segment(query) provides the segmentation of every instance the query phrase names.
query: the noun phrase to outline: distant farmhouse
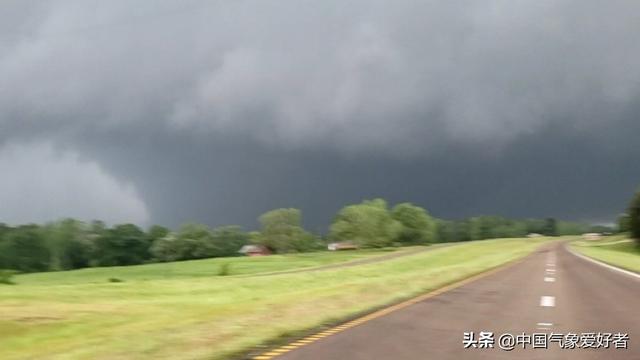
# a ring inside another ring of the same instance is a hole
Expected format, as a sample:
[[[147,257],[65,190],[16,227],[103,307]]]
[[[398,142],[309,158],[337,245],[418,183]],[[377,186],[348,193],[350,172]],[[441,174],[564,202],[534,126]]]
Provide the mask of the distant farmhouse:
[[[584,240],[597,240],[601,239],[602,235],[603,234],[597,233],[586,233],[581,235]]]
[[[272,252],[265,246],[261,245],[244,245],[239,251],[239,253],[241,253],[247,256],[264,256],[271,255]]]
[[[332,243],[328,244],[328,250],[332,251],[349,250],[354,250],[358,249],[358,246],[350,242],[334,242],[336,243]]]

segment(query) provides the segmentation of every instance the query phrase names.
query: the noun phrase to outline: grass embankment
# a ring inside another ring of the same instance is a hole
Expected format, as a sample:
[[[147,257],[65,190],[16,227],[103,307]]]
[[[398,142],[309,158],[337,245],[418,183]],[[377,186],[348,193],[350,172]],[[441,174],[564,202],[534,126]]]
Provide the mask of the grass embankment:
[[[348,317],[356,313],[434,289],[526,255],[543,243],[545,239],[502,239],[466,243],[381,262],[323,271],[259,276],[214,276],[190,262],[141,266],[134,268],[106,268],[80,272],[53,273],[18,276],[16,280],[20,285],[0,287],[0,359],[115,359],[166,358],[177,359],[224,358],[273,339]],[[284,270],[286,262],[295,262],[301,255],[289,257],[241,259],[248,268],[264,266],[264,262],[272,262],[273,267],[263,267],[260,271]],[[109,283],[105,280],[111,277],[123,278],[125,282]],[[216,272],[215,261],[221,263],[225,259],[209,260]],[[163,266],[170,266],[173,271],[162,273]],[[148,269],[158,269],[159,275]]]
[[[640,273],[640,246],[633,240],[621,237],[609,237],[596,241],[578,241],[571,244],[571,248],[582,254],[615,266]]]
[[[369,259],[395,252],[408,251],[412,248],[400,249],[389,249],[361,250],[353,251],[331,252],[327,251],[284,255],[276,255],[260,257],[239,257],[219,258],[163,263],[156,263],[144,265],[101,268],[90,268],[71,271],[38,273],[21,275],[14,278],[19,284],[30,285],[42,284],[47,285],[99,283],[105,283],[110,277],[127,281],[138,281],[172,279],[176,280],[182,278],[186,279],[217,276],[226,264],[228,275],[248,275],[312,268],[328,265],[345,263],[354,260]]]

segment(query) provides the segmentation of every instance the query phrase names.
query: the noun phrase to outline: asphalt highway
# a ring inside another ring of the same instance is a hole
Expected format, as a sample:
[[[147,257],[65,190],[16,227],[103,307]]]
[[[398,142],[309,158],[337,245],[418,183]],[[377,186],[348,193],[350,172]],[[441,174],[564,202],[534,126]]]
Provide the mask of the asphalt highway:
[[[499,271],[420,302],[274,356],[278,360],[337,359],[351,360],[460,359],[640,359],[640,278],[614,271],[581,258],[569,252],[562,243],[558,242],[544,247],[522,260]]]

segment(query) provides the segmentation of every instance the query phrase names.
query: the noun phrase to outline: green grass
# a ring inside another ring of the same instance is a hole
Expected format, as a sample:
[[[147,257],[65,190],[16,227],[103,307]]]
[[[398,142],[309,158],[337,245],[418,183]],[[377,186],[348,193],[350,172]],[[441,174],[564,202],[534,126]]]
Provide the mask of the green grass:
[[[623,239],[624,238],[607,238],[595,242],[585,241],[579,241],[571,244],[573,249],[585,255],[593,258],[622,268],[640,273],[640,246],[635,242],[629,239]]]
[[[0,287],[0,358],[5,360],[16,359],[131,359],[154,358],[189,359],[214,359],[225,358],[285,335],[305,330],[392,302],[435,289],[526,255],[547,239],[502,239],[467,243],[402,257],[387,261],[325,271],[251,276],[245,274],[288,269],[295,263],[313,266],[330,260],[313,260],[326,254],[317,254],[247,259],[223,259],[121,268],[91,269],[87,271],[24,275],[16,277],[17,285]],[[246,275],[242,276],[213,276],[219,265],[231,261],[230,269]],[[359,254],[337,253],[329,256],[359,256]],[[109,283],[107,278],[121,278],[124,282]]]
[[[381,250],[364,250],[333,252],[327,251],[297,254],[277,255],[262,257],[242,257],[220,258],[164,263],[158,263],[135,266],[126,266],[102,268],[91,268],[61,272],[53,272],[26,274],[14,277],[14,281],[24,285],[47,284],[53,284],[105,283],[110,277],[126,281],[137,281],[204,277],[219,276],[221,267],[228,266],[228,275],[249,275],[298,269],[310,268],[385,255],[394,250],[386,249]]]

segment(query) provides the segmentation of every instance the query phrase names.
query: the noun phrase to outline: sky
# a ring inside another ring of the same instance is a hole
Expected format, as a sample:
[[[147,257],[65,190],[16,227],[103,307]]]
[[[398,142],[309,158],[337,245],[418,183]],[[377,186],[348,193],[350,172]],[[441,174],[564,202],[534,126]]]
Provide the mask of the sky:
[[[139,0],[4,0],[0,7],[0,223],[46,222],[64,217],[173,226],[192,221],[216,225],[239,224],[251,229],[262,212],[279,207],[301,208],[306,227],[322,232],[341,206],[378,196],[393,204],[408,201],[424,207],[434,216],[455,219],[487,213],[512,217],[548,217],[602,223],[612,223],[640,184],[640,46],[640,5],[637,1],[561,0],[414,1],[260,0]]]

